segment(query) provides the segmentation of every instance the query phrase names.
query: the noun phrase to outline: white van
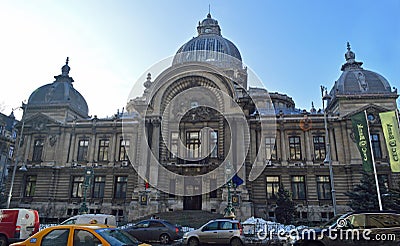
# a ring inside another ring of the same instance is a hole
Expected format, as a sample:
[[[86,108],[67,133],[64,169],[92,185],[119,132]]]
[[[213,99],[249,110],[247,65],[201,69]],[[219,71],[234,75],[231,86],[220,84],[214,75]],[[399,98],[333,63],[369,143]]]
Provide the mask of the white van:
[[[70,218],[62,222],[61,224],[102,224],[112,226],[117,226],[116,218],[114,215],[102,214],[80,214],[82,215],[77,215]]]
[[[21,241],[25,239],[39,231],[39,225],[40,227],[39,219],[39,215],[37,210],[27,209],[0,209],[0,245],[7,245],[10,243]]]

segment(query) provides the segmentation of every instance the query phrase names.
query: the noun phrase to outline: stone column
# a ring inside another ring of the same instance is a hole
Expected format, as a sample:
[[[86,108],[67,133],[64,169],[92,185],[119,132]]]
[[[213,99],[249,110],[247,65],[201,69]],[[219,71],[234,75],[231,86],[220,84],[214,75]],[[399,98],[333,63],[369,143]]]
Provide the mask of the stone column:
[[[159,163],[159,156],[160,136],[160,126],[161,122],[159,118],[154,118],[152,119],[152,123],[151,125],[153,129],[152,132],[152,138],[150,156],[149,155],[150,161],[150,170],[149,177],[151,181],[154,185],[158,183],[158,178],[159,180],[158,173],[158,169],[160,168]]]
[[[287,140],[285,136],[284,125],[283,127],[283,122],[279,125],[280,129],[281,147],[282,163],[282,165],[286,165],[288,164],[287,159],[287,151],[286,144]]]

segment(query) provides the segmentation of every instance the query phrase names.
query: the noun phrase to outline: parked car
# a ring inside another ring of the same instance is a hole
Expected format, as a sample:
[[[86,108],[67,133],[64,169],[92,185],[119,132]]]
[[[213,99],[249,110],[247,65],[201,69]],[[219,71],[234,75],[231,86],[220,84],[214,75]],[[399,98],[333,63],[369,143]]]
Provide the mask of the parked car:
[[[40,224],[39,221],[39,215],[36,210],[26,209],[0,209],[0,246],[7,245],[9,243],[16,242],[24,240],[35,233],[39,231]]]
[[[400,213],[389,211],[359,211],[357,212],[350,212],[333,219],[331,222],[319,228],[308,228],[298,232],[298,237],[294,242],[294,246],[309,246],[354,245],[385,245],[400,245]]]
[[[183,239],[184,245],[195,246],[202,244],[212,244],[225,245],[240,246],[244,244],[244,238],[241,225],[238,220],[224,219],[216,219],[208,222],[202,226],[198,229],[188,232],[184,234]]]
[[[146,242],[159,242],[162,244],[167,244],[173,241],[181,239],[183,235],[182,227],[178,225],[175,225],[165,220],[159,219],[150,219],[148,220],[144,220],[137,223],[124,229],[127,232],[135,237],[141,241]]]
[[[124,246],[128,245],[137,246],[149,246],[148,244],[144,244],[138,241],[138,240],[122,230],[117,228],[99,224],[95,225],[75,225],[72,224],[68,225],[59,225],[46,228],[40,231],[22,242],[11,244],[10,246],[35,246],[39,245],[44,246],[95,246],[99,245],[106,246]]]
[[[82,215],[77,215],[70,218],[62,222],[61,225],[64,224],[102,224],[112,226],[117,226],[116,218],[114,215],[102,214],[80,214]]]

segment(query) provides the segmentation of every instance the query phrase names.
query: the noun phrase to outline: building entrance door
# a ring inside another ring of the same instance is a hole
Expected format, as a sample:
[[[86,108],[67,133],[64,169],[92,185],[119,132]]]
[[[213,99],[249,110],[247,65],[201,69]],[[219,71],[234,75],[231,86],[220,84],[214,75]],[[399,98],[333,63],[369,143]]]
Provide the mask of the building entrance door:
[[[202,199],[201,195],[198,195],[194,196],[185,196],[184,198],[183,205],[183,209],[186,210],[201,210],[202,208]]]
[[[189,179],[185,179],[185,195],[183,201],[183,209],[186,210],[201,210],[202,208],[202,198],[201,191],[202,189],[201,184],[201,180],[198,178],[192,177]]]

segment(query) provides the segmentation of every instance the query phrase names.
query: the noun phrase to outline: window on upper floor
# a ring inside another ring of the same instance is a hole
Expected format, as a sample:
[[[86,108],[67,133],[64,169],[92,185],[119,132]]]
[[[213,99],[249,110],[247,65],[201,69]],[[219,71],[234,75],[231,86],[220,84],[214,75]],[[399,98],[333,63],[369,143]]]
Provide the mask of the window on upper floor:
[[[265,140],[265,150],[266,160],[277,160],[277,151],[276,142],[276,138],[272,137],[266,137]]]
[[[119,157],[119,161],[125,161],[129,160],[129,156],[128,155],[130,147],[130,140],[126,139],[121,139],[120,142]]]
[[[187,156],[188,158],[197,159],[195,158],[200,158],[201,154],[201,132],[199,131],[187,131],[186,134],[186,140]]]
[[[171,132],[170,139],[170,145],[169,149],[170,153],[170,158],[175,159],[177,158],[178,152],[179,132]]]
[[[290,136],[289,139],[289,152],[290,160],[301,160],[302,158],[301,150],[301,146],[300,137],[298,136]]]
[[[210,146],[210,157],[213,158],[217,158],[218,156],[218,132],[216,131],[210,131],[209,148]]]
[[[104,140],[99,140],[98,158],[98,161],[102,162],[107,161],[109,160],[108,155],[109,157],[109,140],[103,139]]]
[[[371,147],[373,151],[374,157],[376,159],[382,159],[382,154],[380,145],[380,141],[379,134],[371,134]]]
[[[313,136],[314,154],[314,159],[320,161],[320,160],[324,160],[326,156],[325,138],[324,136]]]
[[[85,139],[81,139],[83,140],[79,140],[78,145],[78,152],[77,161],[87,161],[88,152],[89,140]]]

